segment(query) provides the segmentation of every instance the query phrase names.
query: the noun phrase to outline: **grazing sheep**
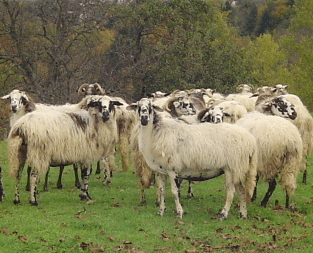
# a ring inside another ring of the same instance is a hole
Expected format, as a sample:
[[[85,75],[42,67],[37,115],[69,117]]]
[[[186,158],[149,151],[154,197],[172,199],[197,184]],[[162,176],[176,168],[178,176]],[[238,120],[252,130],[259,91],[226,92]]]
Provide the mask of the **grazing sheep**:
[[[195,181],[201,181],[213,178],[221,175],[225,173],[226,177],[227,198],[226,203],[220,215],[220,219],[226,219],[232,202],[235,191],[238,191],[240,196],[240,215],[245,218],[247,214],[246,205],[246,201],[250,200],[255,186],[257,155],[257,149],[255,139],[249,132],[240,127],[225,123],[219,125],[206,123],[197,125],[191,125],[185,124],[173,119],[163,117],[157,112],[163,109],[153,106],[151,100],[144,98],[136,103],[132,104],[128,107],[131,110],[136,110],[140,124],[138,140],[139,142],[139,149],[151,169],[159,173],[161,180],[159,180],[160,204],[159,214],[163,216],[165,209],[164,196],[166,176],[170,177],[171,188],[175,200],[177,217],[182,218],[183,210],[179,201],[178,188],[175,181],[181,179],[185,179]]]
[[[90,199],[88,191],[88,181],[92,162],[100,160],[101,157],[106,157],[108,153],[116,143],[117,135],[115,115],[115,106],[121,105],[121,103],[113,100],[107,96],[88,96],[81,101],[78,105],[82,110],[74,112],[64,112],[53,110],[40,110],[29,113],[19,119],[14,125],[9,133],[8,142],[8,155],[10,167],[10,175],[16,179],[16,190],[14,203],[18,204],[20,202],[19,193],[19,184],[22,171],[26,161],[32,168],[31,177],[31,194],[30,203],[33,205],[38,205],[36,197],[36,186],[39,178],[39,174],[46,172],[50,165],[69,164],[80,163],[82,166],[82,177],[83,183],[81,189],[81,199]]]
[[[282,186],[286,192],[286,208],[289,208],[289,199],[295,190],[296,188],[296,180],[299,169],[299,165],[301,161],[303,147],[301,137],[297,128],[290,122],[282,117],[269,115],[258,112],[253,112],[245,115],[235,123],[248,130],[257,140],[258,152],[258,167],[257,165],[258,176],[262,179],[269,182],[269,188],[261,204],[264,208],[276,187],[276,177],[280,176]],[[256,188],[255,190],[254,199],[256,196]]]
[[[26,114],[35,110],[45,110],[49,109],[54,110],[71,112],[77,110],[77,106],[72,104],[60,105],[62,106],[56,105],[50,105],[46,104],[36,103],[23,91],[18,90],[14,89],[10,94],[1,97],[1,99],[10,99],[10,108],[11,112],[10,121],[10,128],[14,125],[17,120]],[[62,183],[62,174],[65,166],[60,166],[60,170],[57,185],[58,190],[63,188]],[[80,188],[80,181],[78,175],[78,170],[77,165],[74,165],[75,183],[76,188]],[[31,169],[28,165],[27,173],[28,175],[27,179],[26,190],[29,191],[30,189],[30,175]],[[44,191],[48,191],[48,181],[49,171],[48,169],[45,179],[44,188],[43,186]]]
[[[2,168],[0,165],[0,201],[3,201],[4,195],[5,197],[4,191],[2,179]]]

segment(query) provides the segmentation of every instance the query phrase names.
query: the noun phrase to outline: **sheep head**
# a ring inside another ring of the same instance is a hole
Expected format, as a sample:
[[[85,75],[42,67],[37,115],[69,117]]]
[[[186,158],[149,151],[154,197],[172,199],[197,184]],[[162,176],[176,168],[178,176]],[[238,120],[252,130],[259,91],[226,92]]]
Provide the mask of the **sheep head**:
[[[194,107],[192,102],[187,98],[189,97],[182,96],[184,97],[179,96],[179,97],[174,96],[176,97],[171,97],[171,98],[167,100],[164,106],[165,110],[174,114],[176,115],[174,116],[188,115],[192,115],[196,114],[196,111]]]
[[[119,106],[124,104],[111,98],[107,96],[95,95],[92,96],[88,97],[86,103],[88,110],[91,115],[95,115],[101,117],[104,122],[105,122],[111,119],[112,115],[114,115],[115,111],[115,106]]]
[[[154,113],[154,110],[161,112],[164,110],[159,107],[154,105],[153,104],[150,98],[142,98],[142,99],[138,101],[127,106],[127,110],[135,110],[139,119],[141,123],[141,125],[146,126],[153,117]]]
[[[29,98],[28,97],[24,91],[22,91],[15,89],[9,94],[1,97],[1,99],[10,99],[10,109],[12,113],[16,113],[24,107],[27,112],[33,111],[35,108],[35,106],[32,100]]]
[[[218,123],[222,123],[224,118],[224,116],[230,116],[226,110],[225,111],[223,107],[215,106],[213,106],[209,108],[202,111],[198,114],[198,118],[199,122],[208,122],[217,124]]]
[[[90,84],[85,83],[80,86],[77,92],[83,95],[83,96],[92,95],[105,95],[105,91],[98,83]]]
[[[260,112],[278,116],[285,118],[289,118],[289,119],[293,120],[297,117],[297,113],[295,109],[295,106],[291,103],[285,98],[281,96],[278,96],[270,98],[267,100],[262,102],[258,108]]]

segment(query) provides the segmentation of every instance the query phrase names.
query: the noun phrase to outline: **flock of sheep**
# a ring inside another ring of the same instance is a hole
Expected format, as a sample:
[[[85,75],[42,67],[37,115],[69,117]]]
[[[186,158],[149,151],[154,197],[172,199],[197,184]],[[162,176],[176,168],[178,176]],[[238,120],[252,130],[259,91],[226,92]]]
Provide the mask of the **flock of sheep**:
[[[121,154],[122,168],[125,172],[129,166],[129,152],[135,170],[141,181],[141,204],[146,203],[144,190],[155,180],[157,187],[157,202],[159,206],[159,215],[163,216],[165,209],[165,186],[168,177],[176,206],[176,216],[182,218],[184,212],[180,202],[180,187],[183,180],[189,180],[188,196],[193,197],[192,182],[207,180],[225,174],[226,202],[219,216],[221,220],[227,218],[235,192],[239,193],[240,203],[240,217],[247,217],[247,202],[256,198],[258,179],[269,181],[269,188],[261,203],[265,208],[276,186],[278,177],[283,188],[286,192],[286,208],[290,207],[290,197],[296,189],[296,179],[299,172],[304,172],[303,181],[306,182],[307,157],[311,154],[313,141],[313,119],[309,112],[297,96],[288,93],[285,86],[280,84],[273,87],[263,86],[254,91],[250,84],[239,85],[239,93],[227,95],[220,94],[211,89],[197,89],[182,91],[177,90],[171,93],[155,92],[130,105],[119,97],[107,96],[99,84],[82,84],[77,91],[85,97],[77,104],[51,105],[34,103],[25,92],[16,89],[1,99],[10,99],[11,112],[10,125],[11,129],[8,138],[9,174],[16,179],[15,204],[20,203],[19,185],[24,165],[28,165],[28,177],[27,190],[30,190],[30,204],[38,205],[36,193],[39,175],[46,174],[45,189],[47,188],[48,175],[50,167],[61,167],[57,187],[62,188],[62,174],[64,166],[72,164],[75,172],[75,185],[81,189],[80,197],[83,201],[90,199],[88,182],[93,162],[102,162],[104,169],[104,184],[108,184],[115,166],[114,159],[117,143]],[[0,202],[4,195],[0,166]],[[78,167],[81,171],[81,183],[78,176]]]

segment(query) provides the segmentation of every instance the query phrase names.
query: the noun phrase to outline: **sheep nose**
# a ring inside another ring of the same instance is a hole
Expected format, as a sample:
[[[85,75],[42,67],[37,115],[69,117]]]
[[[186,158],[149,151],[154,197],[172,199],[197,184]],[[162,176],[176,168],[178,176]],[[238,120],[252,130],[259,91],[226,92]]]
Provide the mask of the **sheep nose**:
[[[148,116],[141,116],[141,124],[145,126],[146,125],[148,124]]]
[[[17,107],[18,106],[15,105],[11,106],[11,111],[14,113],[16,113],[17,109]]]
[[[110,118],[109,112],[107,111],[106,111],[102,113],[102,117],[103,121],[108,121]]]
[[[296,119],[297,115],[297,112],[296,111],[292,111],[294,112],[288,117],[293,120]]]

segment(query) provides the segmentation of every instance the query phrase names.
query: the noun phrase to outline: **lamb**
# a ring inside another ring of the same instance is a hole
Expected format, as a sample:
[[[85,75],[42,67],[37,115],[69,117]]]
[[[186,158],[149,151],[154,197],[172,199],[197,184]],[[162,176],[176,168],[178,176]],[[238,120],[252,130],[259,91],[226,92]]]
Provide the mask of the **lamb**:
[[[296,188],[296,180],[299,169],[299,163],[301,162],[302,152],[303,149],[301,136],[297,128],[290,121],[278,116],[268,115],[258,112],[253,112],[245,115],[235,123],[248,130],[256,138],[258,147],[258,167],[257,165],[258,176],[262,179],[269,182],[269,188],[261,204],[265,208],[276,186],[276,177],[280,175],[282,186],[286,192],[286,208],[290,207],[289,200]],[[256,190],[255,188],[254,200],[256,196]]]
[[[183,210],[179,200],[178,189],[175,181],[181,179],[186,179],[196,181],[200,181],[205,180],[219,176],[225,173],[226,177],[227,197],[226,203],[220,215],[221,220],[227,217],[233,198],[235,191],[238,191],[240,196],[240,216],[247,217],[246,202],[250,200],[255,186],[257,155],[257,149],[255,139],[249,132],[242,128],[237,126],[225,123],[219,125],[206,123],[197,125],[190,125],[182,123],[174,119],[163,117],[157,112],[163,110],[153,105],[150,99],[144,98],[139,101],[130,105],[128,109],[136,111],[140,124],[138,140],[139,142],[139,150],[143,155],[147,163],[151,169],[159,173],[161,180],[158,180],[160,193],[160,204],[159,215],[163,216],[165,209],[164,196],[166,176],[170,178],[171,187],[176,205],[176,212],[178,217],[182,218]]]
[[[9,94],[0,98],[3,99],[10,99],[10,108],[11,112],[10,121],[10,128],[14,125],[17,120],[26,114],[35,110],[47,110],[47,109],[71,112],[77,110],[76,105],[70,104],[59,106],[38,103],[34,103],[31,97],[27,96],[26,92],[15,89]],[[65,166],[60,166],[60,170],[57,185],[58,190],[63,188],[62,183],[62,174]],[[75,185],[78,189],[80,186],[80,182],[78,175],[78,169],[76,165],[74,165]],[[28,192],[30,189],[30,175],[31,169],[29,165],[27,170],[28,174],[26,189]],[[48,179],[49,171],[48,169],[45,179],[44,187],[44,191],[48,191]]]
[[[117,139],[117,135],[115,115],[115,107],[122,104],[106,96],[95,95],[84,98],[77,106],[82,110],[74,112],[64,112],[53,110],[40,110],[29,113],[19,119],[11,129],[8,139],[8,155],[10,167],[9,174],[16,179],[16,189],[14,203],[16,204],[20,203],[19,192],[19,184],[22,171],[26,161],[32,168],[31,177],[31,193],[30,203],[33,205],[38,205],[36,195],[36,186],[39,178],[39,174],[44,173],[48,170],[49,165],[69,164],[80,163],[82,166],[82,178],[83,182],[80,197],[87,200],[91,199],[88,192],[88,181],[92,162],[97,161],[101,158],[107,156],[109,152],[115,144]]]

